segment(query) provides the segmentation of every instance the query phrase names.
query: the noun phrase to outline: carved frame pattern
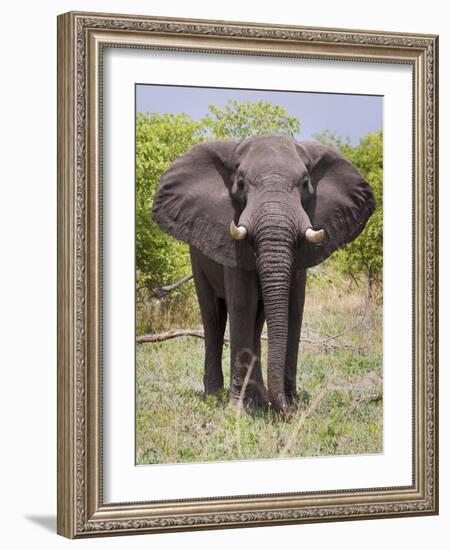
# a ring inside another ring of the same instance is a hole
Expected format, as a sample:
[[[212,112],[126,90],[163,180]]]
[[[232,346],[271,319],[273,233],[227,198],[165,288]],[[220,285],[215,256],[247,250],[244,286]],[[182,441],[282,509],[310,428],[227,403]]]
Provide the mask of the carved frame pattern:
[[[58,314],[58,532],[68,537],[207,528],[235,527],[348,519],[366,519],[404,515],[437,514],[438,507],[437,460],[437,200],[437,36],[277,26],[247,23],[189,20],[70,12],[58,17]],[[339,59],[412,64],[414,71],[415,112],[415,166],[416,216],[415,220],[416,258],[416,345],[416,414],[414,487],[307,494],[207,499],[169,503],[135,503],[104,505],[102,499],[101,459],[101,308],[101,233],[97,214],[101,204],[101,154],[92,155],[92,149],[99,149],[97,78],[101,78],[101,48],[105,45],[121,47],[163,48],[174,50]]]

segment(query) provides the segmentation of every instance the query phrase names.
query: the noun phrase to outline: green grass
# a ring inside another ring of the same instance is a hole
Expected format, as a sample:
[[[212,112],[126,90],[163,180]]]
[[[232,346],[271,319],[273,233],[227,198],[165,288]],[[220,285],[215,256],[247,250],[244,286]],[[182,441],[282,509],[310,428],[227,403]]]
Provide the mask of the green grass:
[[[162,342],[138,345],[136,367],[136,412],[137,464],[196,462],[225,460],[380,453],[383,447],[382,324],[382,305],[372,303],[366,306],[365,290],[319,285],[309,287],[305,308],[304,329],[299,357],[298,380],[299,400],[287,422],[270,411],[259,411],[253,415],[243,413],[235,406],[229,405],[226,390],[218,397],[204,397],[202,384],[204,352],[204,340],[184,337]],[[229,383],[229,346],[224,347],[223,366],[225,381]],[[155,326],[180,326],[180,319],[165,319],[164,323],[155,322]],[[266,364],[267,344],[263,342],[263,369]],[[190,321],[196,318],[197,313],[189,310]],[[339,333],[343,336],[329,339]]]

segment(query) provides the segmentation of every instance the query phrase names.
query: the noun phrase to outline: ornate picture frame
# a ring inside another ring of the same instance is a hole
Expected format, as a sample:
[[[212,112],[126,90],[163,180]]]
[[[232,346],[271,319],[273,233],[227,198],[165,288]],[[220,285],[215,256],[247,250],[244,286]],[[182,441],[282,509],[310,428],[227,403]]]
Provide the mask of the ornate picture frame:
[[[72,12],[58,16],[58,533],[70,538],[107,535],[236,527],[438,514],[438,279],[437,275],[438,231],[437,119],[438,115],[438,36],[429,35],[296,27],[279,25]],[[129,48],[150,51],[165,51],[228,54],[280,58],[408,65],[412,70],[412,242],[412,404],[412,484],[399,486],[348,488],[314,491],[155,500],[149,490],[147,501],[108,502],[104,501],[103,394],[103,248],[102,199],[104,159],[102,154],[103,132],[102,120],[103,54],[106,48]]]

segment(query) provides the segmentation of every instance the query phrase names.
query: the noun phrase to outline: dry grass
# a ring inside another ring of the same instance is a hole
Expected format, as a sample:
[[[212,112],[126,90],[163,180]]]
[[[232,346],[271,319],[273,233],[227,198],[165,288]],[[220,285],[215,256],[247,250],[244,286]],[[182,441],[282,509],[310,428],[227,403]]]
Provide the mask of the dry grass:
[[[305,308],[303,338],[308,341],[301,344],[298,373],[299,401],[293,409],[290,421],[282,420],[271,411],[259,411],[253,415],[242,412],[242,408],[229,405],[226,390],[218,397],[204,397],[202,387],[204,344],[202,340],[183,337],[165,342],[138,345],[136,372],[137,396],[136,409],[137,462],[142,464],[288,457],[370,453],[382,452],[382,412],[383,391],[382,356],[382,309],[379,303],[366,304],[366,289],[340,284],[313,284],[309,287]],[[201,328],[195,297],[190,299],[186,308],[173,310],[173,306],[159,313],[151,309],[144,332],[167,330],[175,326]],[[223,365],[226,383],[229,377],[229,347],[224,347]],[[267,363],[267,344],[263,342],[263,366]],[[326,341],[333,346],[319,343]]]
[[[201,327],[202,323],[196,295],[194,291],[193,282],[189,281],[186,285],[185,293],[176,295],[168,295],[160,299],[151,299],[149,293],[145,290],[140,292],[137,299],[136,318],[137,335],[167,331],[174,327],[181,328],[196,328]]]

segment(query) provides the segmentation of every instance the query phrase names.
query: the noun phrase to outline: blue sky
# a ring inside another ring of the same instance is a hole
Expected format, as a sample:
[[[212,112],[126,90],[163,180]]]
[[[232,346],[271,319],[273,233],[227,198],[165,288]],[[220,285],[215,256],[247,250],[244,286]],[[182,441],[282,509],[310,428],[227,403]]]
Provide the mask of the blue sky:
[[[195,121],[207,113],[209,103],[223,108],[229,99],[240,101],[248,100],[253,101],[264,100],[285,107],[290,116],[295,116],[301,121],[301,131],[297,138],[302,139],[310,139],[316,133],[330,130],[342,137],[349,137],[354,145],[358,143],[360,138],[367,133],[382,129],[383,115],[383,98],[379,96],[321,93],[254,90],[244,90],[238,89],[136,84],[136,111],[146,113],[188,113]]]

